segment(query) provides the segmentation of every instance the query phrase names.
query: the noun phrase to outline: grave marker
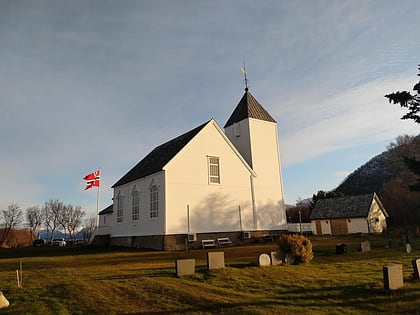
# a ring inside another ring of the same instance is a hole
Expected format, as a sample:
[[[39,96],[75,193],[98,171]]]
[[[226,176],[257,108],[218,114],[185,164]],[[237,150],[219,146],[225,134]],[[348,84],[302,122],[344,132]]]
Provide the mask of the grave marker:
[[[10,304],[9,302],[3,294],[1,290],[0,292],[0,308],[4,308],[9,306]]]
[[[366,241],[360,243],[360,247],[359,248],[361,252],[366,252],[371,250],[370,243],[367,239]]]
[[[413,259],[412,262],[414,272],[413,274],[413,278],[417,280],[420,280],[420,258],[416,258],[418,259]]]
[[[270,266],[271,264],[271,260],[269,255],[267,254],[260,254],[258,258],[258,265],[261,266]]]
[[[184,259],[180,260],[176,260],[176,272],[178,277],[189,275],[194,275],[195,271],[195,259]]]
[[[278,251],[272,251],[271,254],[271,261],[272,265],[282,265],[283,263],[283,259],[285,258],[281,257],[285,255],[283,255]]]
[[[391,290],[395,290],[399,289],[403,287],[403,277],[402,264],[391,264],[383,267],[384,287],[384,289],[388,291]]]
[[[216,269],[220,269],[225,267],[224,254],[224,252],[208,252],[207,255],[207,266],[209,270]]]

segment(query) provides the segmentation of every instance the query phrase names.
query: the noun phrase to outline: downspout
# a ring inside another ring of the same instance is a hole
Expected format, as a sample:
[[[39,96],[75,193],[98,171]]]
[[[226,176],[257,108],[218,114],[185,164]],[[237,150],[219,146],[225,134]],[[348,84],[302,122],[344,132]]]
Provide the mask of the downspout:
[[[254,230],[258,229],[257,228],[257,221],[256,204],[255,197],[254,180],[254,176],[252,175],[250,175],[250,180],[251,194],[252,206],[253,218]]]

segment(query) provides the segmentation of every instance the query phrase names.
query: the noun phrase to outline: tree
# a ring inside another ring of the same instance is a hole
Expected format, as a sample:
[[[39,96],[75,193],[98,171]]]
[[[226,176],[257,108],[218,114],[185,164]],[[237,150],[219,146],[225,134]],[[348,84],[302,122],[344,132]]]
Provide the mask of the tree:
[[[18,225],[22,223],[22,211],[17,204],[12,204],[10,205],[9,205],[7,210],[2,209],[1,218],[1,223],[4,228],[4,229],[0,242],[3,244],[7,239],[12,229],[13,229]]]
[[[69,215],[68,227],[69,233],[75,243],[76,239],[76,231],[80,228],[82,223],[82,219],[85,215],[86,213],[82,209],[80,206],[72,207],[74,206],[68,206],[66,207],[70,207],[69,212],[68,211]]]
[[[44,220],[43,212],[41,210],[38,206],[35,206],[27,208],[26,212],[26,216],[27,222],[29,226],[29,230],[32,236],[33,235],[37,235],[38,239],[39,238],[39,234],[42,224]]]
[[[338,192],[334,191],[330,191],[326,192],[322,190],[319,190],[316,195],[314,193],[313,195],[311,203],[311,207],[312,209],[314,208],[317,201],[321,199],[325,199],[343,197],[344,195],[345,194]]]
[[[84,235],[84,241],[86,244],[91,242],[92,241],[92,237],[96,228],[97,219],[96,216],[93,216],[85,220]]]
[[[416,93],[412,94],[407,91],[398,91],[384,96],[388,99],[390,103],[398,104],[404,108],[408,108],[408,112],[400,119],[413,119],[416,123],[420,123],[420,81],[414,85],[413,90]],[[408,168],[416,175],[420,176],[420,160],[411,158],[407,158],[405,161]],[[420,191],[420,180],[415,184],[410,186],[410,189],[416,191]],[[418,76],[420,76],[420,63],[418,66],[419,73]]]
[[[61,222],[62,218],[61,218],[64,206],[62,202],[61,202],[57,199],[50,199],[49,201],[44,203],[43,210],[45,223],[47,227],[47,230],[51,232],[50,239],[51,243],[53,239],[55,231],[58,229],[61,224]]]
[[[416,123],[420,123],[420,81],[414,85],[413,90],[416,92],[412,94],[407,91],[398,91],[384,96],[388,99],[390,103],[398,104],[402,107],[408,109],[408,111],[405,115],[400,118],[403,119],[413,119]],[[419,73],[418,76],[420,76],[420,63],[418,66]]]

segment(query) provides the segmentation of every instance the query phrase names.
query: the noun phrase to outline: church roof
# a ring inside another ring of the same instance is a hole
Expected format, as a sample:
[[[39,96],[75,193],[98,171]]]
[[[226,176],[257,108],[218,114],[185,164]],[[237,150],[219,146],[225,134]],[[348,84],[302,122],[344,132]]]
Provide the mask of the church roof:
[[[381,207],[385,215],[388,216],[379,199],[375,193],[370,194],[361,195],[355,196],[334,198],[326,199],[322,199],[317,201],[313,210],[310,217],[311,220],[324,219],[354,218],[367,218],[374,198],[376,199],[378,203]]]
[[[225,128],[244,119],[248,118],[252,118],[272,122],[277,122],[273,118],[258,102],[246,88],[245,92],[242,98],[230,117],[226,123],[224,127]]]
[[[125,184],[137,179],[144,177],[162,170],[165,165],[191,140],[209,123],[207,122],[171,140],[155,148],[144,158],[120,179],[111,187],[113,188]]]
[[[99,212],[99,215],[107,214],[109,213],[113,213],[113,204],[110,205],[104,209]]]

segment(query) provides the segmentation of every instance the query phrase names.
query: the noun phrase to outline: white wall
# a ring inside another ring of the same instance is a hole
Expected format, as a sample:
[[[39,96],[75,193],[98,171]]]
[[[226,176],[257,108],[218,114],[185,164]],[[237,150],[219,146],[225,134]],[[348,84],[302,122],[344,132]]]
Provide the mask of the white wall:
[[[253,230],[252,198],[250,184],[251,171],[235,152],[231,145],[215,122],[210,122],[192,141],[165,166],[167,196],[166,233],[172,234],[188,233],[188,218],[187,207],[189,207],[189,233],[236,231],[241,231],[239,212],[241,212],[242,230]],[[219,157],[220,165],[220,184],[210,184],[208,177],[208,156],[214,156]]]
[[[368,224],[366,218],[349,218],[351,219],[346,219],[348,228],[348,232],[349,234],[356,233],[368,233]]]
[[[161,235],[165,233],[164,227],[165,211],[165,190],[164,173],[160,172],[154,174],[127,184],[120,186],[114,188],[114,207],[111,220],[112,222],[112,237],[151,235]],[[159,216],[156,218],[150,218],[150,187],[152,183],[158,186],[159,200]],[[135,221],[132,220],[132,193],[135,186],[140,193],[140,213],[139,220]],[[123,197],[123,222],[117,222],[117,198],[120,193]]]
[[[372,203],[368,218],[370,230],[371,233],[380,233],[387,228],[386,218],[377,201],[374,199]]]
[[[257,218],[256,229],[287,229],[283,192],[283,188],[281,172],[277,125],[276,123],[256,119],[248,118],[226,128],[226,134],[231,141],[238,149],[252,168],[257,173],[257,177],[253,179],[253,185],[255,200],[255,217]]]

